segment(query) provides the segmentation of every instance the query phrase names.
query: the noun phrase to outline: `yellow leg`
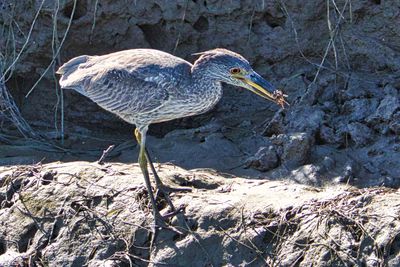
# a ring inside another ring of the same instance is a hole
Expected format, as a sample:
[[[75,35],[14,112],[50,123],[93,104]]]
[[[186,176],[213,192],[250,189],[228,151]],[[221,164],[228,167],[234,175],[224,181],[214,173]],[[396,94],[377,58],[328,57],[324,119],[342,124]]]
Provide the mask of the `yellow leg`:
[[[145,153],[147,161],[149,164],[155,180],[157,189],[162,191],[165,195],[166,194],[170,192],[189,192],[193,191],[189,188],[174,188],[167,186],[164,185],[157,173],[153,163],[147,149],[145,147]],[[141,143],[140,138],[140,133],[137,128],[136,130],[135,128],[135,133],[136,139],[139,144]],[[172,210],[174,210],[172,203],[170,203],[169,199],[166,199]]]
[[[146,155],[145,146],[145,140],[146,136],[141,134],[139,130],[137,128],[135,131],[135,135],[140,147],[138,162],[144,177],[145,182],[146,186],[152,206],[153,210],[153,214],[155,219],[156,224],[157,223],[157,219],[161,217],[157,207],[156,202],[151,186],[148,170]]]
[[[163,218],[165,218],[176,215],[176,212],[173,212],[163,217],[159,212],[156,202],[156,199],[153,193],[151,186],[148,170],[147,157],[148,157],[145,146],[146,129],[141,132],[137,129],[135,131],[135,136],[140,146],[139,156],[138,160],[145,182],[153,210],[154,224],[152,229],[153,233],[150,243],[150,252],[152,249],[154,241],[155,242],[159,227],[161,226],[165,229],[169,229],[179,234],[182,234],[182,232],[172,226],[167,226]],[[164,197],[171,206],[173,211],[176,211],[168,195],[164,195]],[[152,171],[155,172],[154,168],[153,166]]]
[[[145,149],[145,153],[147,161],[150,165],[151,169],[153,173],[157,188],[165,187],[158,175],[156,171],[152,161],[147,150],[148,149]],[[135,131],[135,135],[136,139],[139,144],[141,143],[141,138],[139,130],[136,127]]]
[[[146,148],[144,148],[145,157],[138,160],[140,164],[140,161],[146,161],[146,166],[144,166],[148,176],[147,162],[150,163],[150,166],[154,176],[156,183],[157,190],[157,194],[158,196],[159,189],[165,187],[163,183],[161,181],[156,171],[149,155]],[[143,155],[142,147],[141,143],[142,139],[141,140],[141,135],[138,129],[136,128],[134,133],[137,141],[140,146],[139,158],[144,156]],[[172,212],[176,211],[176,210],[172,202],[169,197],[168,193],[164,193],[164,198],[167,202]],[[155,202],[157,197],[155,197],[154,196]]]

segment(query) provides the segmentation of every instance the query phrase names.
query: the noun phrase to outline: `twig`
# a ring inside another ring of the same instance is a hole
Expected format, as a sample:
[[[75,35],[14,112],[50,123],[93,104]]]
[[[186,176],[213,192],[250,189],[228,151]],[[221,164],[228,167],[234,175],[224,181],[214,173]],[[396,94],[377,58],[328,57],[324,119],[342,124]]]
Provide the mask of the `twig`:
[[[11,76],[11,72],[7,79],[5,79],[5,77],[13,68],[16,63],[17,62],[27,46],[32,33],[33,29],[35,25],[39,15],[45,2],[45,0],[42,0],[37,12],[36,13],[30,28],[25,42],[16,57],[7,69],[5,70],[3,75],[2,75],[0,80],[8,81],[8,80]]]
[[[94,4],[93,21],[90,33],[89,41],[90,45],[92,43],[92,39],[96,23],[96,18],[97,14],[98,4],[99,0],[96,0]],[[136,6],[136,1],[135,4]]]
[[[185,19],[188,6],[188,1],[190,0],[186,0],[185,5],[183,12],[183,14],[181,20],[181,27],[179,27],[179,29],[183,28],[184,22],[185,24]],[[181,36],[181,30],[179,30],[176,42],[175,43],[174,48],[172,53],[173,55],[175,54],[179,44]]]
[[[102,156],[100,158],[97,162],[98,164],[102,165],[104,164],[104,160],[114,148],[115,146],[116,145],[111,145],[105,150],[103,150]]]
[[[5,116],[9,119],[22,135],[22,136],[26,138],[30,137],[35,138],[39,138],[39,137],[30,126],[22,116],[12,96],[6,87],[4,80],[0,78],[0,109],[3,115],[9,114],[9,116]],[[1,70],[0,73],[1,76]]]
[[[27,98],[33,91],[45,75],[47,72],[52,66],[55,61],[56,58],[60,52],[61,49],[65,41],[69,31],[72,24],[73,19],[76,8],[77,2],[77,0],[74,0],[74,2],[70,18],[68,23],[67,28],[58,48],[56,52],[48,66],[39,78],[31,88],[25,96]]]

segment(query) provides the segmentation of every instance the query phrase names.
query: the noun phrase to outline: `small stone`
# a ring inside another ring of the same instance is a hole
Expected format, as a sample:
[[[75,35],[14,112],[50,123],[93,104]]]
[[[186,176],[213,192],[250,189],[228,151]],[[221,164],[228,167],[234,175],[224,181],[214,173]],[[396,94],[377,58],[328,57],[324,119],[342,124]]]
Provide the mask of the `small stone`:
[[[360,122],[370,115],[376,110],[378,103],[376,99],[353,99],[345,102],[343,106],[343,112],[349,116],[349,120],[350,122],[354,121],[358,121]]]
[[[329,171],[333,170],[333,167],[334,169],[336,162],[335,164],[335,160],[328,156],[325,156],[322,162],[322,165],[324,169],[324,171]]]
[[[310,165],[305,165],[291,172],[291,175],[292,179],[301,184],[311,185],[315,186],[319,186],[321,183],[320,178],[320,167],[317,166],[312,164],[308,164]]]
[[[389,125],[390,130],[393,131],[396,135],[400,135],[400,112],[396,112],[393,116],[393,117]]]
[[[249,159],[248,161],[248,165],[253,168],[264,172],[275,168],[279,165],[279,159],[277,155],[277,153],[273,145],[268,147],[261,147],[255,155],[255,156]]]
[[[340,183],[347,183],[353,180],[354,179],[354,175],[355,171],[354,170],[353,164],[354,163],[350,162],[349,163],[348,162],[344,168],[343,175],[336,178],[335,181],[335,182]]]
[[[294,168],[300,166],[304,164],[308,161],[314,141],[313,137],[307,133],[290,133],[292,134],[283,135],[284,139],[283,146],[282,160],[287,167]]]
[[[373,131],[366,126],[366,125],[356,122],[352,123],[350,123],[347,128],[348,128],[348,132],[351,137],[351,138],[355,143],[358,146],[364,146],[368,144],[369,142],[373,140]]]
[[[374,114],[370,115],[367,119],[367,122],[371,123],[375,123],[390,120],[392,116],[396,111],[400,110],[400,102],[398,97],[397,96],[387,95],[380,103],[376,110]]]
[[[340,141],[332,128],[328,127],[329,126],[322,125],[319,130],[318,136],[320,143],[325,144],[332,144],[336,143]]]
[[[277,135],[283,133],[284,131],[284,126],[283,119],[284,121],[283,111],[277,111],[274,116],[271,120],[267,120],[265,124],[266,125],[262,135],[267,136]]]
[[[378,186],[397,187],[398,187],[399,181],[399,179],[396,179],[390,176],[386,175],[381,177],[378,180]]]
[[[345,176],[339,176],[337,177],[336,177],[332,180],[333,184],[340,184],[346,182],[345,178],[343,177]]]

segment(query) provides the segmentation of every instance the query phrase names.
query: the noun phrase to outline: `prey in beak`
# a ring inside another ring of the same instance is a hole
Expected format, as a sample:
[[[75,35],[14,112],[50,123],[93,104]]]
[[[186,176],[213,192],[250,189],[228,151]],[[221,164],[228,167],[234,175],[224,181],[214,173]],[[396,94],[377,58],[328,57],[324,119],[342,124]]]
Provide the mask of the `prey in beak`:
[[[283,108],[285,108],[285,104],[288,105],[290,104],[284,99],[288,97],[288,95],[284,94],[281,90],[277,90],[272,84],[267,81],[257,73],[253,71],[249,73],[243,73],[243,71],[238,68],[232,68],[231,73],[232,77],[245,83],[241,86],[256,94],[275,103],[279,105]]]

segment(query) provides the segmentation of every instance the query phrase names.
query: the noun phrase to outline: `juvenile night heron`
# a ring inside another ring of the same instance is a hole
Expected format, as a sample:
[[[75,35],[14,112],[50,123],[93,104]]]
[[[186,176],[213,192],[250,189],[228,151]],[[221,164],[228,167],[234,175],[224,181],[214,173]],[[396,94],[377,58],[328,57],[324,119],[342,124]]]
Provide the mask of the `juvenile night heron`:
[[[83,55],[72,59],[59,68],[57,73],[62,74],[60,81],[61,88],[72,89],[89,98],[103,108],[117,115],[127,122],[136,125],[135,135],[140,147],[138,162],[142,171],[152,206],[156,225],[162,217],[157,208],[149,177],[148,162],[154,175],[157,189],[162,193],[173,211],[175,211],[168,194],[172,189],[163,185],[156,172],[146,149],[146,134],[150,124],[162,122],[203,113],[213,108],[222,96],[222,82],[242,87],[260,96],[283,106],[286,102],[282,93],[275,88],[252,69],[248,61],[239,54],[223,49],[216,49],[200,53],[200,57],[192,64],[182,59],[161,51],[149,49],[132,49],[99,56],[91,56]]]

